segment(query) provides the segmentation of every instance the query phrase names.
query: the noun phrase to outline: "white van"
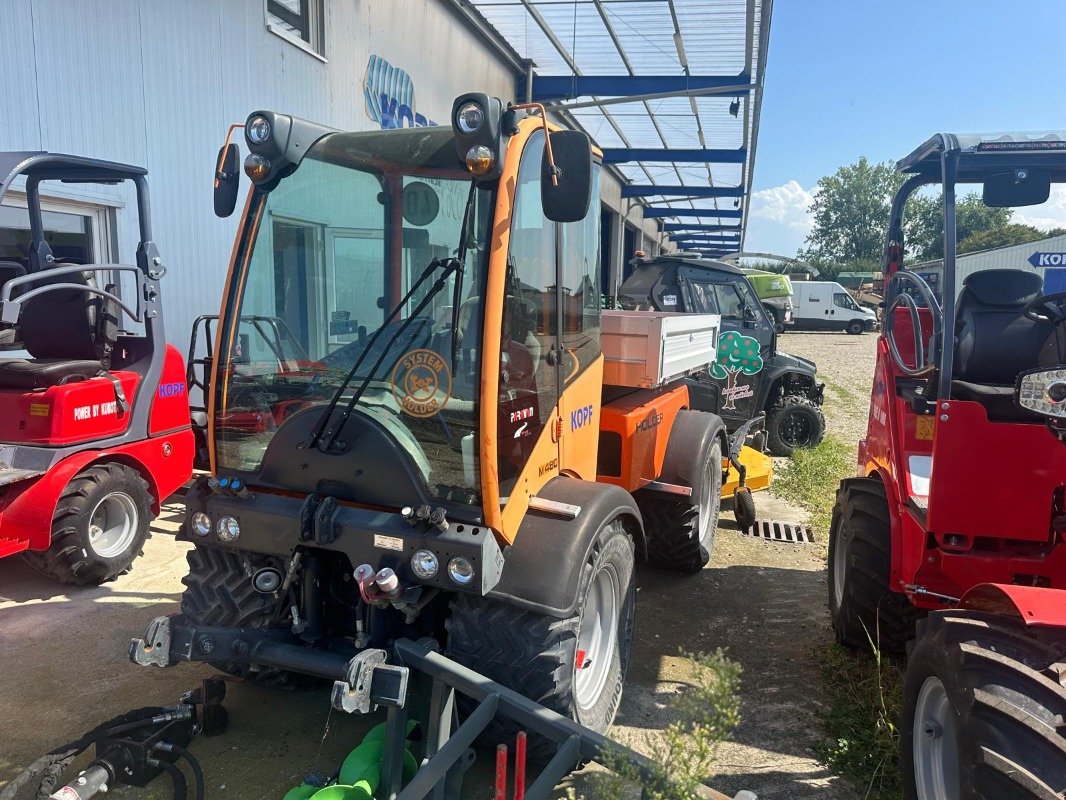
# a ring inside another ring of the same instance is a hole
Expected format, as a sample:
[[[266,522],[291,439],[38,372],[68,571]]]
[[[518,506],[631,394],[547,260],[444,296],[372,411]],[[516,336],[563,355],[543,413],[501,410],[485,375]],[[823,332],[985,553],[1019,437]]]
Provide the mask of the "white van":
[[[792,328],[796,330],[842,330],[855,335],[877,329],[877,320],[873,312],[858,305],[843,286],[836,282],[828,281],[793,281],[793,315]]]

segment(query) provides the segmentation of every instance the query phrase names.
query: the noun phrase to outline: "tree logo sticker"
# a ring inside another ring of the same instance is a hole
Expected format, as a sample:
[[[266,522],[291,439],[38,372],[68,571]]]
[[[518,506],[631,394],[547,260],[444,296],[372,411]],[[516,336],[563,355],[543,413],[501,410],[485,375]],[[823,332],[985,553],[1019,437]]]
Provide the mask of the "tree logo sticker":
[[[755,375],[763,369],[763,361],[760,355],[760,347],[757,339],[730,331],[721,335],[718,342],[717,361],[711,365],[710,371],[713,378],[727,381],[723,392],[726,402],[722,410],[736,410],[735,400],[753,397],[754,392],[751,384],[737,384],[738,375]]]

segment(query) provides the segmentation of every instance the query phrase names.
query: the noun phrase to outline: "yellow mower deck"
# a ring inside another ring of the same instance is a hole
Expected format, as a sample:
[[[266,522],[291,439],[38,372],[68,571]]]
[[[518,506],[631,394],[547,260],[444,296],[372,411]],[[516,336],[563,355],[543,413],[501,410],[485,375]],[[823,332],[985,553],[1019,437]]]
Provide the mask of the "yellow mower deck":
[[[739,455],[739,460],[746,470],[746,477],[745,484],[752,492],[766,490],[771,484],[773,473],[772,458],[748,446],[743,446]],[[722,499],[732,499],[734,491],[740,486],[739,474],[736,469],[730,466],[727,477],[722,486]]]

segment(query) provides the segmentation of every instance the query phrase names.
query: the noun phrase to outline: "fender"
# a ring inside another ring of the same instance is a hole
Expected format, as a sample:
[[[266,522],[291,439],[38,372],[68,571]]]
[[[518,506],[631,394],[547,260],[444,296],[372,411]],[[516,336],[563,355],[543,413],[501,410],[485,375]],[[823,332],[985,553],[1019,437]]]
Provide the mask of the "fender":
[[[892,591],[902,593],[900,588],[903,583],[909,582],[909,578],[905,579],[902,573],[902,560],[903,537],[901,516],[902,512],[899,489],[891,475],[884,468],[880,466],[870,472],[866,477],[880,481],[885,489],[888,506],[888,518],[890,526],[890,580],[889,584]]]
[[[560,476],[547,483],[537,494],[539,498],[580,506],[582,512],[572,520],[538,511],[527,511],[514,543],[505,550],[505,564],[501,580],[488,596],[529,610],[563,619],[572,616],[577,606],[580,578],[599,531],[605,521],[619,515],[626,518],[633,537],[638,560],[647,557],[641,515],[631,494],[617,486]]]
[[[817,373],[815,363],[787,353],[779,352],[766,361],[763,371],[755,407],[762,410],[766,407],[772,387],[780,380],[787,375],[792,374],[810,379],[811,391],[805,393],[821,405],[822,393],[817,382]]]
[[[20,531],[32,550],[46,550],[50,544],[52,522],[59,499],[70,480],[86,467],[103,462],[119,462],[135,468],[148,483],[153,498],[152,513],[158,516],[161,501],[183,485],[192,468],[194,441],[192,430],[187,428],[167,435],[105,450],[88,450],[77,453],[58,463],[41,477],[27,483],[2,511],[3,522]],[[19,486],[12,486],[10,492],[19,491]]]
[[[1020,619],[1028,626],[1045,626],[1066,627],[1066,590],[1009,584],[996,584],[986,583],[972,586],[959,601],[958,607],[962,609],[999,614]]]

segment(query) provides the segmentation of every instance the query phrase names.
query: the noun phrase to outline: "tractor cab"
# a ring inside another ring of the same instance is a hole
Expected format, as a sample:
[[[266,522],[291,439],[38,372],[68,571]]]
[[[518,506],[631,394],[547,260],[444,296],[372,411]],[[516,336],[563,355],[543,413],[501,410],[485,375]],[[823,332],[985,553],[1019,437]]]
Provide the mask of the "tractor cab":
[[[1052,184],[1066,181],[1066,134],[1010,134],[999,136],[938,135],[897,165],[908,178],[895,198],[886,249],[886,309],[875,378],[869,435],[860,445],[859,460],[863,475],[884,471],[899,488],[905,526],[916,529],[894,564],[894,589],[907,592],[918,605],[961,597],[974,583],[986,582],[1066,588],[1066,508],[1062,487],[1066,455],[1066,293],[1045,294],[1043,274],[1027,263],[969,273],[960,279],[956,272],[955,210],[956,186],[979,186],[986,206],[1015,208],[1045,203]],[[916,190],[938,184],[944,195],[944,261],[940,300],[922,277],[903,267],[905,203]]]

